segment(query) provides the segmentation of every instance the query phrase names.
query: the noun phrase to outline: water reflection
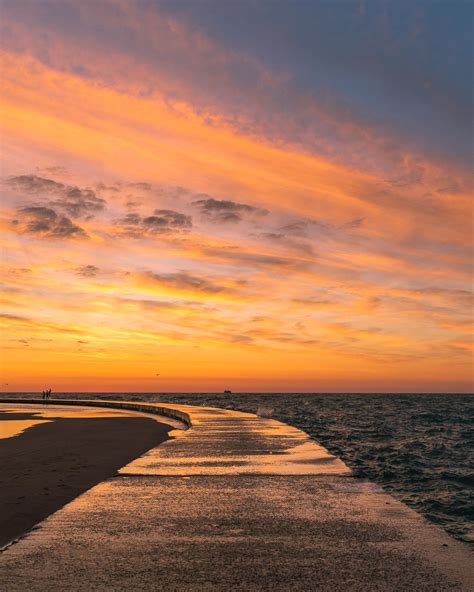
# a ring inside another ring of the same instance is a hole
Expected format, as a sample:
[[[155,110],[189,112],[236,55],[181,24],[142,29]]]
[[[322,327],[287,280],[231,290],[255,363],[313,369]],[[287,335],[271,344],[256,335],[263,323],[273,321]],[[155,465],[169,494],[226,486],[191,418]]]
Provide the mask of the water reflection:
[[[153,418],[162,423],[166,423],[176,429],[182,429],[185,427],[182,423],[169,418],[164,418],[160,416],[153,416],[136,412],[103,408],[71,407],[66,406],[54,405],[54,407],[47,407],[41,404],[21,405],[16,406],[11,404],[5,405],[0,405],[0,439],[4,439],[18,436],[28,429],[44,423],[48,423],[58,419],[87,419],[127,417],[133,417],[139,415]]]
[[[43,420],[27,419],[19,420],[4,418],[2,413],[0,416],[0,439],[4,439],[13,437],[19,435],[27,429],[39,424],[45,423],[49,423],[49,420]]]

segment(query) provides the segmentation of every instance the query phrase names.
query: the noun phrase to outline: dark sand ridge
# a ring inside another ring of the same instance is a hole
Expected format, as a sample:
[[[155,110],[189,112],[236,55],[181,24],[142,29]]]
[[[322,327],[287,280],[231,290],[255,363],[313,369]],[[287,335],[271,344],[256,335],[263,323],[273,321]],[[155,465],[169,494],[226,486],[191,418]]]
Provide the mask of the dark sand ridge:
[[[79,417],[60,419],[61,411],[56,412],[58,419],[37,425],[14,437],[0,439],[0,547],[21,535],[83,492],[100,482],[114,475],[117,470],[145,452],[167,439],[172,427],[145,416],[118,414],[114,417],[98,416]],[[30,410],[19,413],[0,413],[0,420],[25,420],[44,419]]]

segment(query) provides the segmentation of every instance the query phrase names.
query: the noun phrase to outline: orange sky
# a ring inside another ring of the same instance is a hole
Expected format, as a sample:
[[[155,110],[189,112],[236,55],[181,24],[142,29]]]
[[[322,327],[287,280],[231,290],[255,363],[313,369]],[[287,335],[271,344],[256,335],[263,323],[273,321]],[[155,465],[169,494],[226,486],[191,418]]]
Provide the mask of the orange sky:
[[[255,56],[248,57],[184,19],[138,4],[106,0],[97,13],[77,8],[87,32],[99,23],[101,33],[82,43],[60,22],[45,26],[40,8],[26,23],[6,13],[7,40],[1,52],[2,231],[2,379],[4,391],[40,390],[50,386],[57,391],[292,391],[471,391],[473,377],[471,263],[472,217],[470,172],[461,159],[443,157],[405,137],[396,126],[386,128],[325,103]],[[234,105],[226,90],[238,86],[240,71],[256,72],[263,88],[249,84],[246,101]],[[125,30],[139,35],[149,54],[138,57],[127,43],[113,44],[113,34]],[[291,103],[274,124],[271,100],[283,93]],[[190,73],[189,59],[200,76]]]

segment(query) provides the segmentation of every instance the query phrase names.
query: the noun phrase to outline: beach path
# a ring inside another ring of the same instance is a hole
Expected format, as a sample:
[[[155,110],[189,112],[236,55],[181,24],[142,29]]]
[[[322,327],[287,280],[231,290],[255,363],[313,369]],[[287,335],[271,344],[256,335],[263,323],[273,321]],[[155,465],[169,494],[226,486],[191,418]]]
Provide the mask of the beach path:
[[[301,431],[271,419],[234,411],[188,406],[168,405],[156,404],[155,411],[184,419],[191,425],[187,431],[173,432],[174,437],[123,467],[116,476],[96,485],[41,523],[39,527],[0,554],[0,589],[8,591],[30,590],[319,590],[326,591],[351,590],[415,591],[473,590],[472,556],[466,547],[371,483],[353,477],[349,469]],[[151,403],[139,408],[150,411]]]

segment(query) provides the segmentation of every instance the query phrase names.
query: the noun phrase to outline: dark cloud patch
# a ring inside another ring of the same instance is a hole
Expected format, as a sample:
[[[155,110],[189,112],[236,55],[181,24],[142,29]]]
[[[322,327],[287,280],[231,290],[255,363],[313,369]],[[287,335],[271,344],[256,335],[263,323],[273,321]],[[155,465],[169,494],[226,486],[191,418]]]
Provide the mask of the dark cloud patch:
[[[141,224],[141,220],[142,220],[141,216],[135,213],[129,213],[119,222],[125,226],[133,226]]]
[[[4,285],[6,284],[0,284],[0,292],[7,294],[14,294],[19,293],[23,290],[14,286]]]
[[[12,267],[6,270],[7,275],[12,276],[23,276],[26,274],[30,274],[32,271],[32,269],[24,267]]]
[[[275,256],[261,254],[247,253],[240,253],[237,258],[242,261],[272,266],[281,267],[285,267],[292,264],[291,260]]]
[[[192,228],[192,217],[173,210],[161,209],[156,209],[152,215],[144,217],[136,213],[129,213],[118,223],[123,227],[127,234],[137,237],[183,230],[187,230]]]
[[[18,218],[12,221],[18,232],[23,234],[31,234],[46,238],[52,238],[65,239],[75,237],[86,237],[87,235],[83,229],[72,222],[68,217],[58,213],[51,208],[42,206],[29,206],[18,210]]]
[[[240,335],[236,334],[238,335],[231,335],[229,339],[232,343],[236,343],[245,345],[249,345],[254,343],[254,338],[248,335]]]
[[[59,166],[51,166],[47,167],[43,167],[45,168],[37,167],[36,166],[36,170],[40,172],[45,172],[49,174],[58,175],[63,175],[67,173],[68,172],[66,168],[67,167]]]
[[[291,300],[293,303],[309,306],[313,306],[317,307],[322,306],[332,306],[338,304],[337,302],[328,299],[306,298],[296,298]]]
[[[265,322],[269,320],[269,317],[261,315],[256,315],[250,319],[250,322],[253,323]]]
[[[363,226],[365,222],[365,218],[357,218],[346,223],[339,227],[340,229],[344,230],[357,229]]]
[[[304,236],[309,225],[309,221],[297,221],[280,227],[279,229],[281,236],[287,236],[288,234],[293,235],[300,236]]]
[[[95,192],[89,189],[82,189],[75,187],[66,186],[61,197],[51,201],[51,205],[64,209],[67,213],[73,217],[82,217],[103,210],[105,206],[105,200],[96,196]]]
[[[80,276],[88,278],[93,277],[94,277],[98,274],[99,270],[99,268],[93,265],[86,265],[80,267],[76,269],[76,274]]]
[[[74,218],[89,216],[104,209],[106,204],[105,200],[97,196],[93,190],[86,188],[79,188],[78,186],[66,185],[57,181],[35,175],[21,175],[6,179],[6,184],[19,192],[25,193],[29,196],[35,196],[43,200],[39,205],[55,208],[61,210],[65,213]]]
[[[424,288],[414,289],[408,291],[422,296],[433,297],[437,297],[445,299],[446,301],[458,306],[463,306],[474,307],[474,295],[472,291],[461,289],[453,289],[433,287],[426,287]]]
[[[6,313],[2,313],[1,315],[0,313],[0,318],[9,321],[7,320],[16,321],[21,321],[19,322],[28,321],[29,323],[29,318],[17,315],[14,315]]]
[[[141,205],[141,202],[136,200],[130,200],[126,202],[125,205],[128,209],[132,209],[136,208]]]
[[[314,345],[320,343],[319,341],[302,335],[303,328],[299,328],[297,333],[290,331],[280,331],[263,328],[256,328],[249,331],[246,335],[253,339],[261,340],[262,339],[266,341],[277,343],[277,344],[288,343],[296,345]]]
[[[120,188],[121,189],[119,185],[107,185],[102,182],[98,182],[100,183],[97,183],[96,188],[100,191],[107,191],[111,192],[116,193],[120,192]]]
[[[236,250],[229,250],[205,249],[204,253],[209,256],[228,261],[236,261],[244,264],[260,266],[281,267],[288,267],[292,266],[297,262],[290,259],[276,256],[257,253],[247,253]]]
[[[384,333],[384,329],[377,327],[357,327],[352,324],[348,322],[340,321],[342,322],[334,322],[327,325],[327,327],[335,330],[339,333],[346,339],[353,341],[357,341],[360,339],[360,335],[363,334],[375,335]]]
[[[442,194],[458,194],[462,192],[463,188],[461,184],[455,179],[449,176],[438,179],[439,185],[437,189],[437,193]]]
[[[185,309],[200,310],[210,311],[215,309],[214,308],[205,303],[203,303],[191,300],[176,300],[170,301],[162,300],[144,299],[120,298],[116,300],[122,303],[131,305],[149,311],[172,310],[181,310]]]
[[[6,314],[0,314],[0,319],[16,322],[22,324],[45,329],[60,333],[71,334],[82,334],[84,331],[80,329],[77,329],[46,322],[35,320],[27,317],[5,313]],[[42,341],[50,341],[52,340],[46,339],[42,339]]]
[[[239,223],[246,215],[256,215],[261,216],[269,214],[267,210],[229,200],[218,200],[214,198],[198,199],[192,202],[194,206],[198,208],[201,214],[207,218],[215,222],[232,223]]]
[[[308,231],[313,230],[318,230],[322,232],[327,232],[331,231],[334,227],[330,224],[321,220],[311,219],[308,218],[294,221],[279,228],[278,232],[282,233],[285,235],[289,235],[301,237],[307,236]]]
[[[266,237],[275,240],[279,240],[290,237],[304,238],[308,238],[326,236],[333,236],[341,232],[358,229],[364,225],[365,219],[359,218],[351,220],[339,226],[323,220],[304,218],[305,219],[296,220],[279,227],[274,231],[266,233]]]
[[[209,279],[190,274],[184,271],[173,273],[161,274],[150,272],[145,273],[147,277],[163,285],[179,289],[188,290],[193,290],[211,294],[227,292],[231,291],[230,289],[224,286],[217,284]]]
[[[152,185],[150,183],[144,182],[135,182],[133,183],[128,183],[127,186],[130,187],[141,190],[145,191],[149,191],[152,189]]]
[[[280,244],[282,247],[303,253],[307,255],[314,255],[314,251],[312,245],[307,241],[292,237],[293,236],[288,236],[280,232],[264,232],[257,235],[257,236],[276,243]]]
[[[422,167],[418,166],[412,166],[402,173],[390,179],[386,179],[386,183],[395,187],[409,187],[421,183],[424,175],[424,171]]]
[[[267,239],[275,241],[280,241],[285,239],[286,237],[283,233],[275,232],[265,232],[260,235],[261,236]]]
[[[192,228],[192,218],[189,216],[172,210],[160,209],[154,210],[154,215],[143,219],[144,226],[155,227],[182,228]]]
[[[46,193],[51,193],[61,188],[62,184],[50,179],[45,178],[35,175],[21,175],[8,178],[6,184],[17,190],[25,192],[29,194]]]

